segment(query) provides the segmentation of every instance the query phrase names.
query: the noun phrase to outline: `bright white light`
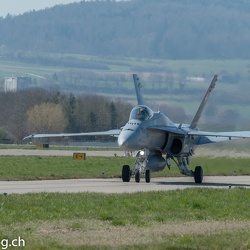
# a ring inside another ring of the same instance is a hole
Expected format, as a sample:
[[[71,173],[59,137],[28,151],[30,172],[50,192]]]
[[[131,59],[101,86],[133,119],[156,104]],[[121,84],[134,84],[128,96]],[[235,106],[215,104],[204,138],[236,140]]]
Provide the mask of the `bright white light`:
[[[144,151],[140,151],[140,155],[142,156],[146,153]]]

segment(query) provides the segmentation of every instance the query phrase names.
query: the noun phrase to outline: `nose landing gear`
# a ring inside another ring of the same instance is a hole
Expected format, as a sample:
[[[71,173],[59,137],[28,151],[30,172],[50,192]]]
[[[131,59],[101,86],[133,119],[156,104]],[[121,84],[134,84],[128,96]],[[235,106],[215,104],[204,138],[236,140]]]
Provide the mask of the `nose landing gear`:
[[[122,178],[123,182],[129,182],[132,175],[133,176],[135,177],[135,182],[139,183],[141,179],[141,177],[145,177],[145,181],[146,183],[150,183],[151,177],[151,173],[149,169],[144,170],[146,169],[145,168],[147,156],[144,152],[145,151],[139,151],[136,156],[136,161],[134,166],[132,170],[131,171],[129,165],[124,165],[122,169]]]

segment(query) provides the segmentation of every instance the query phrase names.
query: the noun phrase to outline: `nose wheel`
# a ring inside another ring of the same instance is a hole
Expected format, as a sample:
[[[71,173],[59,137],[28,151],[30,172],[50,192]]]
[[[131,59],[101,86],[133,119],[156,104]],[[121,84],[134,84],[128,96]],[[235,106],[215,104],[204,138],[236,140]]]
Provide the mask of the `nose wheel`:
[[[135,174],[135,182],[139,183],[140,181],[140,172],[138,169]]]
[[[146,170],[145,173],[145,181],[146,183],[150,183],[151,177],[151,175],[150,170]],[[138,170],[135,175],[135,182],[139,183],[140,182],[141,174],[139,170]]]

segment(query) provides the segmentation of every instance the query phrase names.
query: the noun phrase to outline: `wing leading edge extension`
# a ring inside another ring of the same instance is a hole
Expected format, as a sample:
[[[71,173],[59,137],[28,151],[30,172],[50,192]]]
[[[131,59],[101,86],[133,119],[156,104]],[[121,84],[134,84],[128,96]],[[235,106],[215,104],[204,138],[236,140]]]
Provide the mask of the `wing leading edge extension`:
[[[182,126],[184,127],[178,126],[179,127],[169,126],[151,126],[147,129],[152,129],[159,130],[178,135],[187,136],[192,136],[197,138],[198,137],[197,145],[220,142],[228,140],[243,139],[245,139],[250,138],[250,131],[245,131],[225,132],[214,132],[200,131],[192,130],[187,126]]]
[[[226,132],[215,132],[197,131],[192,131],[187,134],[191,136],[196,136],[200,137],[200,139],[197,144],[199,145],[218,142],[229,140],[241,139],[245,139],[250,138],[250,131],[244,131]]]

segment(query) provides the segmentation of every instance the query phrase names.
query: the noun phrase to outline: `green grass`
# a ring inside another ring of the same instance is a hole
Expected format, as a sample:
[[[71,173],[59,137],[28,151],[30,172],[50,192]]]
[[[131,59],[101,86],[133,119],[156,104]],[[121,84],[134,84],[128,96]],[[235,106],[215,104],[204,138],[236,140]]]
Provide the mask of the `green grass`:
[[[106,178],[119,177],[121,174],[121,167],[127,162],[132,163],[134,159],[129,159],[122,157],[89,157],[87,156],[85,161],[79,160],[73,160],[73,153],[72,157],[60,156],[0,156],[0,180],[24,180],[59,179],[86,178]]]
[[[137,249],[250,249],[250,227],[249,190],[244,188],[221,189],[191,188],[189,189],[164,192],[142,192],[131,194],[115,194],[81,193],[74,194],[50,193],[26,194],[22,195],[14,194],[0,197],[0,240],[5,239],[13,240],[19,236],[26,241],[26,246],[22,249]],[[128,163],[132,166],[135,159],[122,157],[87,157],[85,161],[78,161],[66,156],[0,156],[0,175],[2,180],[81,178],[100,178],[121,177],[121,166]],[[241,158],[223,158],[193,157],[191,166],[202,165],[206,175],[227,175],[250,174],[249,159]],[[172,168],[156,174],[152,176],[176,176],[180,175],[174,163]]]
[[[0,156],[0,180],[31,180],[54,179],[91,178],[114,178],[121,177],[121,170],[123,165],[129,164],[132,168],[136,158],[118,157],[88,157],[88,153],[85,161],[73,160],[73,157],[63,156]],[[248,158],[223,158],[193,157],[190,169],[194,169],[196,165],[201,165],[204,171],[204,175],[210,176],[217,175],[223,176],[232,175],[250,175],[249,160]],[[152,177],[159,177],[168,176],[166,177],[182,176],[174,162],[172,162],[172,166],[170,170],[167,168],[161,172],[152,173]]]
[[[241,188],[227,189],[193,189],[154,192],[127,194],[109,194],[87,193],[70,194],[48,193],[17,195],[0,196],[0,240],[5,238],[12,239],[19,236],[26,241],[26,249],[250,249],[250,230],[249,190]]]
[[[78,54],[73,54],[69,56],[81,59],[85,61],[93,61],[97,63],[102,63],[109,66],[110,69],[114,72],[133,72],[135,67],[153,68],[157,68],[161,69],[163,68],[170,69],[175,72],[179,72],[182,68],[186,69],[189,74],[193,75],[212,74],[217,73],[223,70],[226,70],[233,74],[239,73],[241,76],[245,76],[248,74],[249,64],[249,60],[166,60],[162,59],[142,58],[122,58],[112,59],[94,56],[90,56]],[[56,72],[61,71],[67,69],[67,67],[57,66],[45,66],[41,65],[24,63],[16,61],[12,61],[0,60],[1,67],[0,71],[0,75],[4,75],[8,73],[17,73],[23,75],[27,73],[38,74],[38,75],[47,76]],[[60,54],[52,53],[48,54],[47,52],[47,57],[56,58],[60,58],[63,56]],[[77,67],[76,70],[80,70]],[[64,56],[67,57],[66,53]]]
[[[203,157],[196,157],[192,159],[192,164],[190,165],[194,166],[199,165],[203,167],[204,175],[213,176],[228,176],[235,175],[233,176],[242,175],[250,175],[250,159],[248,158],[233,158],[219,157],[215,158]]]
[[[29,194],[19,195],[13,194],[5,196],[0,196],[1,212],[0,217],[1,225],[8,225],[13,222],[18,223],[24,223],[27,221],[56,221],[62,218],[66,220],[83,219],[102,221],[110,221],[114,225],[124,225],[149,226],[155,223],[189,222],[194,221],[229,221],[231,220],[242,221],[250,219],[249,200],[249,190],[242,188],[215,190],[206,188],[202,189],[189,188],[185,190],[149,192],[145,193],[141,192],[133,194],[113,194],[83,193],[73,194],[49,193]]]

